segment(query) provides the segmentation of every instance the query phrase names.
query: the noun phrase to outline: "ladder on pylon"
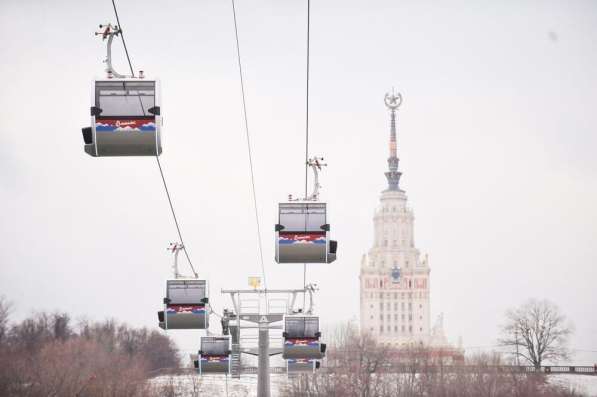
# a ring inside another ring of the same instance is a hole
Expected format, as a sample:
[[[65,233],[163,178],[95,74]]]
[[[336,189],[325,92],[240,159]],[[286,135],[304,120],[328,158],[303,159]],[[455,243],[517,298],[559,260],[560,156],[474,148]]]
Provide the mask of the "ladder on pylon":
[[[241,361],[240,344],[238,343],[233,343],[232,345],[231,356],[231,377],[233,378],[240,379],[241,369]]]

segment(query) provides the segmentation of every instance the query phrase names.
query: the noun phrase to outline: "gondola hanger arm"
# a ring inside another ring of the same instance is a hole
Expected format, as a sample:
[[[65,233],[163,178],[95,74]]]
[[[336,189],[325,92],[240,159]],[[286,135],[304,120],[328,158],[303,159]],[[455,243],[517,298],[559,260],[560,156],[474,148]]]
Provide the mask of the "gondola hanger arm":
[[[183,275],[179,272],[178,263],[178,256],[181,250],[184,250],[184,245],[180,243],[170,243],[169,248],[168,246],[167,250],[172,252],[174,256],[174,260],[172,268],[173,268],[174,277],[175,279],[184,278],[193,278],[191,277],[187,277]],[[198,274],[194,272],[194,278],[198,278]]]
[[[107,55],[105,60],[106,66],[105,70],[109,77],[126,78],[127,76],[119,73],[113,68],[112,63],[111,49],[114,36],[118,36],[122,31],[119,26],[112,25],[111,23],[99,25],[99,31],[94,32],[96,36],[101,36],[103,41],[108,39],[106,44],[107,48]]]
[[[313,181],[313,189],[311,194],[301,199],[293,199],[291,194],[289,197],[289,201],[318,201],[319,197],[319,189],[322,187],[319,183],[319,171],[321,171],[323,167],[327,166],[327,163],[323,163],[324,157],[313,157],[308,160],[306,164],[307,166],[311,167],[314,176]]]
[[[314,302],[314,292],[318,290],[318,288],[316,284],[311,284],[305,285],[305,292],[309,292],[309,307],[306,311],[304,307],[303,310],[305,313],[310,315],[313,314]]]

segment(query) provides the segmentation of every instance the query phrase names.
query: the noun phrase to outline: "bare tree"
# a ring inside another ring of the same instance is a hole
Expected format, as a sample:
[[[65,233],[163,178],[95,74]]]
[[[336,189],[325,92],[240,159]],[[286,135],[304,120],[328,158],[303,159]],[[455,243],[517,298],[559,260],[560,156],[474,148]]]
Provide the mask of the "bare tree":
[[[30,354],[36,352],[46,343],[52,340],[51,321],[49,313],[37,313],[32,316],[22,321],[21,323],[15,324],[10,328],[10,333],[11,344],[15,347],[26,351]]]
[[[561,313],[556,305],[546,300],[539,301],[535,300],[530,300],[518,308],[509,310],[506,314],[506,321],[502,329],[502,336],[499,340],[500,344],[511,349],[511,353],[538,368],[546,361],[553,361],[569,358],[569,353],[567,347],[568,339],[572,332],[572,326]]]
[[[73,332],[70,326],[70,316],[66,313],[62,313],[56,312],[51,315],[51,320],[52,336],[54,340],[66,341],[68,339],[72,336]]]
[[[474,356],[465,361],[470,371],[458,365],[453,367],[437,357],[437,350],[423,346],[413,346],[395,349],[377,343],[367,335],[359,335],[357,330],[349,325],[338,329],[328,340],[330,343],[324,367],[313,374],[303,374],[288,380],[280,389],[280,395],[284,397],[365,397],[369,396],[382,397],[480,397],[578,397],[584,395],[575,390],[555,384],[546,383],[545,378],[532,373],[521,372],[514,367],[509,370],[503,370],[500,354],[487,354]]]
[[[178,350],[171,339],[157,331],[144,328],[135,328],[109,320],[99,323],[82,320],[73,328],[68,313],[36,313],[20,322],[8,323],[9,305],[5,299],[0,298],[0,397],[22,396],[27,397],[49,396],[126,397],[148,396],[150,392],[148,380],[151,376],[151,370],[164,366],[175,367],[179,365]]]
[[[7,335],[9,317],[11,308],[11,304],[4,296],[0,296],[0,345],[2,345]]]

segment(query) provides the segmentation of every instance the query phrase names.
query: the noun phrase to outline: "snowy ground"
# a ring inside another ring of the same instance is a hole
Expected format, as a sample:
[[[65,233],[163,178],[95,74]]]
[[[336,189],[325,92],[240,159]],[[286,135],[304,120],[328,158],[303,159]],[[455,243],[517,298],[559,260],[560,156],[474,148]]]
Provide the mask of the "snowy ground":
[[[561,375],[552,375],[548,377],[548,383],[560,385],[577,391],[583,393],[585,395],[593,397],[597,397],[597,376],[585,375],[568,375],[565,374]]]
[[[229,377],[211,375],[200,377],[196,375],[181,375],[177,376],[163,376],[155,378],[152,382],[158,391],[159,388],[173,386],[178,393],[177,396],[184,397],[191,397],[209,395],[217,396],[242,397],[255,396],[257,393],[257,375],[244,375],[239,379],[233,379]],[[280,385],[284,384],[287,379],[286,375],[275,375],[270,375],[271,381],[271,392],[272,396],[277,396]]]
[[[213,375],[201,377],[194,375],[179,375],[177,376],[163,376],[155,378],[152,382],[156,389],[172,386],[176,391],[178,397],[193,397],[201,395],[226,396],[226,388],[228,388],[228,397],[242,397],[255,396],[257,392],[257,375],[244,375],[239,379],[226,378],[222,376]],[[597,376],[581,375],[552,375],[547,378],[549,383],[559,385],[576,391],[591,397],[597,397]],[[277,396],[281,387],[287,380],[286,375],[273,375],[272,373],[271,378],[272,396]]]

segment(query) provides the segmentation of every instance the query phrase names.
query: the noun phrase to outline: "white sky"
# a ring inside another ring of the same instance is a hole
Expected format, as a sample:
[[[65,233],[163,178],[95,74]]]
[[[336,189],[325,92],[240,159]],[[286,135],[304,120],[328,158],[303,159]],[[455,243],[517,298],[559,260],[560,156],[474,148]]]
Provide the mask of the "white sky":
[[[328,326],[358,316],[358,273],[361,256],[372,243],[372,216],[385,181],[389,117],[383,105],[383,94],[394,86],[405,96],[398,123],[398,147],[403,186],[416,213],[416,246],[429,254],[432,271],[432,318],[444,311],[447,331],[453,342],[461,334],[469,351],[494,345],[505,310],[532,297],[554,300],[576,325],[572,348],[597,351],[597,318],[594,305],[597,256],[596,114],[597,93],[597,3],[590,1],[458,1],[312,1],[311,40],[311,149],[330,163],[322,178],[322,198],[329,203],[333,236],[339,241],[339,259],[331,265],[309,265],[308,279],[320,285],[316,309]],[[103,75],[104,45],[92,35],[98,24],[114,20],[110,1],[1,1],[0,6],[0,73],[4,78],[0,95],[0,292],[15,303],[15,319],[39,310],[61,310],[95,319],[110,317],[154,328],[171,262],[165,246],[177,238],[154,158],[92,158],[83,153],[80,128],[89,124],[91,78]],[[163,163],[189,252],[212,287],[211,299],[217,309],[229,305],[220,288],[245,288],[247,276],[260,274],[243,127],[231,8],[229,1],[119,1],[119,11],[134,66],[162,79],[165,128]],[[273,259],[273,226],[278,202],[303,187],[306,1],[236,0],[268,281],[268,287],[301,287],[302,265],[277,265]],[[171,333],[186,351],[196,349],[196,336]],[[115,48],[117,70],[127,70],[119,42]],[[597,362],[597,353],[586,353],[577,360]]]

